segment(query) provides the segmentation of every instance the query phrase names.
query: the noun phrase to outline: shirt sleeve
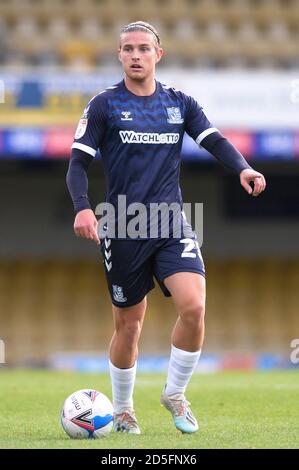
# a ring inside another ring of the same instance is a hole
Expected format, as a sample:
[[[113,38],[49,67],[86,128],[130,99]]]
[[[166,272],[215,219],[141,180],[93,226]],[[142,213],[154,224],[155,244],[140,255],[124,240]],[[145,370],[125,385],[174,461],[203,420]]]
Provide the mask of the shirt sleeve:
[[[241,153],[235,148],[233,144],[226,139],[220,132],[216,132],[204,138],[201,145],[223,164],[227,167],[235,171],[239,174],[245,169],[252,169]]]
[[[72,146],[72,149],[78,149],[94,157],[102,141],[105,132],[107,117],[107,105],[101,94],[96,96],[88,103],[78,124],[74,139]]]
[[[74,208],[76,214],[80,211],[86,209],[91,209],[90,201],[88,197],[88,184],[87,171],[90,164],[93,160],[93,157],[80,150],[75,148],[72,151],[71,157],[69,162],[69,166],[66,179],[67,185],[73,202]]]
[[[208,119],[202,109],[202,108],[195,99],[189,96],[185,96],[186,102],[186,111],[185,126],[185,130],[190,137],[194,139],[197,144],[200,145],[202,140],[206,137],[214,132],[218,132],[218,129],[213,126]]]

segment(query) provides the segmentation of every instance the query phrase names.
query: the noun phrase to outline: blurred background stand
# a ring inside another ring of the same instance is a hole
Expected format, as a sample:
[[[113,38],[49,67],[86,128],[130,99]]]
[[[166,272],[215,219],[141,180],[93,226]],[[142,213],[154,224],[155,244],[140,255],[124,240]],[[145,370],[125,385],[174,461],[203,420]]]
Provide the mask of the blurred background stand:
[[[207,332],[202,363],[207,371],[221,368],[290,367],[290,342],[299,336],[299,164],[299,0],[73,0],[0,0],[0,77],[5,87],[5,102],[0,104],[0,338],[5,341],[6,365],[46,366],[101,369],[113,329],[110,303],[98,248],[90,242],[77,239],[73,232],[73,209],[65,184],[70,148],[78,119],[90,98],[123,77],[116,51],[120,29],[129,22],[142,19],[153,23],[161,33],[165,54],[157,70],[157,78],[196,97],[209,118],[237,147],[255,168],[265,174],[268,185],[265,193],[256,199],[248,197],[239,184],[238,178],[219,166],[212,157],[186,137],[183,144],[181,182],[184,202],[204,202],[203,253],[207,271]],[[171,300],[164,298],[157,287],[149,296],[149,305],[142,336],[140,351],[145,368],[164,368],[170,344],[170,332],[176,317]],[[101,164],[98,157],[89,170],[91,200],[94,207],[104,199],[105,185]]]

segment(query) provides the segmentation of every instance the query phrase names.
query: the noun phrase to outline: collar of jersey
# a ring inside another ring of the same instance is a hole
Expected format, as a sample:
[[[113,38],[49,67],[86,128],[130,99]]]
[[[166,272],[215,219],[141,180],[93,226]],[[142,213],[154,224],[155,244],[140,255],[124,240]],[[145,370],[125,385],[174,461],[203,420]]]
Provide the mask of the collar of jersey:
[[[155,80],[156,86],[156,88],[153,94],[149,95],[141,96],[143,95],[137,95],[128,90],[125,84],[124,78],[121,83],[121,84],[123,88],[127,93],[128,95],[132,96],[137,99],[147,100],[155,97],[159,94],[161,85],[157,80]]]

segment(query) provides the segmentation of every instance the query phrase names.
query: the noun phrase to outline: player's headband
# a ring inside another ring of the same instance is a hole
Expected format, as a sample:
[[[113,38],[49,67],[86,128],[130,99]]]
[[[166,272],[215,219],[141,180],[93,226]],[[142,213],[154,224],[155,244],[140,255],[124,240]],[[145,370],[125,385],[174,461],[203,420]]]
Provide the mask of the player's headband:
[[[158,44],[160,45],[160,39],[157,33],[152,29],[146,25],[138,23],[131,23],[125,27],[122,31],[122,33],[129,32],[133,29],[139,30],[142,29],[154,35],[156,39]]]

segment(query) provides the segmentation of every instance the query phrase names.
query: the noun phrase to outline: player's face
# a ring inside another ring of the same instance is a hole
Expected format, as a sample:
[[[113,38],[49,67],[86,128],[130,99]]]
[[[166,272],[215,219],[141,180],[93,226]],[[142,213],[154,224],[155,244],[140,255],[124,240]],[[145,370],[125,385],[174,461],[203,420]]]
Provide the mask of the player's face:
[[[158,47],[152,34],[140,31],[136,31],[134,32],[128,32],[121,35],[119,51],[119,59],[123,66],[125,74],[130,78],[134,80],[143,80],[154,74],[155,69],[155,65],[161,58],[163,53],[162,49]]]

